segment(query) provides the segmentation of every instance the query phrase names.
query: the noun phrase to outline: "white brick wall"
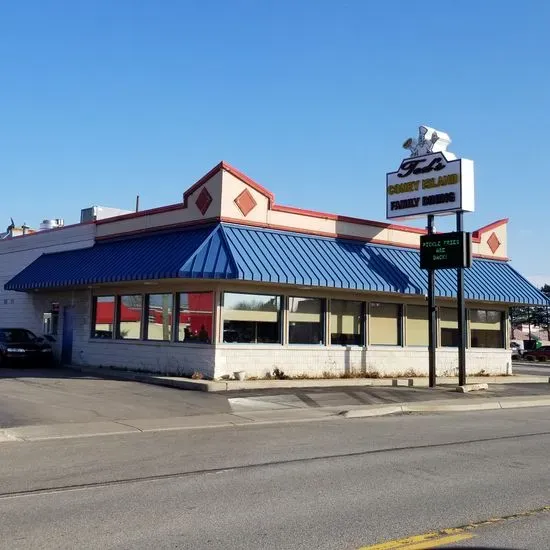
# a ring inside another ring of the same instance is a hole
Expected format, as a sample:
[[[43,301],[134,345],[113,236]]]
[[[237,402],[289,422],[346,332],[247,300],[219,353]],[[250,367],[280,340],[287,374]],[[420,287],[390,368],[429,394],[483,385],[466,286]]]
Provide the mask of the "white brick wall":
[[[384,376],[404,375],[408,371],[420,375],[428,375],[428,352],[426,348],[378,347],[371,346],[367,349],[301,346],[271,346],[223,345],[216,348],[216,377],[243,370],[250,376],[262,377],[277,368],[289,375],[298,375],[305,374],[319,376],[326,372],[337,375],[352,371],[367,372],[375,371]],[[476,374],[483,370],[487,373],[495,375],[511,373],[511,355],[507,350],[477,349],[467,351],[467,371],[469,375]],[[457,376],[458,360],[458,353],[456,349],[441,348],[437,352],[437,376]]]

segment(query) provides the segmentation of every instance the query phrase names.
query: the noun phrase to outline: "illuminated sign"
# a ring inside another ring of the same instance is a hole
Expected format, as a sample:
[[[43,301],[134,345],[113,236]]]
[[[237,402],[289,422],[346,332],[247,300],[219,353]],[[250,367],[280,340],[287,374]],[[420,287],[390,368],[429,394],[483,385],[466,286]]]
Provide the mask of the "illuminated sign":
[[[474,212],[474,174],[473,161],[466,159],[459,159],[445,149],[451,140],[448,135],[421,125],[418,140],[409,139],[402,145],[411,151],[411,156],[403,160],[398,170],[386,175],[387,219],[408,219],[431,214],[443,215],[459,211]]]
[[[471,267],[472,258],[471,253],[471,234],[466,232],[451,232],[447,233],[424,235],[420,237],[420,265],[421,269],[448,269],[467,268]]]

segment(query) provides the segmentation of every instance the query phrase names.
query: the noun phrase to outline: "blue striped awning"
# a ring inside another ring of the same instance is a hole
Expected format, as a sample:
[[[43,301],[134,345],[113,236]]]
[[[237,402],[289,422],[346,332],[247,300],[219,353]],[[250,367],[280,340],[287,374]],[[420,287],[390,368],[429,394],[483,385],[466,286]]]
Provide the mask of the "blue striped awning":
[[[314,286],[407,294],[428,295],[427,273],[419,268],[419,250],[369,244],[358,241],[313,236],[283,231],[267,230],[227,224],[224,229],[232,254],[238,267],[238,279],[309,286]],[[548,305],[548,299],[534,286],[513,269],[509,263],[501,261],[474,259],[472,268],[465,270],[465,299],[537,305]],[[439,270],[436,277],[436,294],[441,297],[456,297],[456,270]]]
[[[36,289],[169,278],[236,279],[246,281],[417,295],[427,295],[427,274],[419,268],[419,250],[377,245],[357,241],[313,236],[296,233],[228,224],[219,224],[209,227],[99,242],[90,248],[43,255],[7,283],[4,289],[25,291]],[[466,299],[547,306],[547,298],[506,262],[474,259],[472,267],[465,272]],[[442,270],[437,273],[436,293],[442,297],[456,297],[456,276],[454,270]]]
[[[226,247],[221,245],[220,240],[222,236],[219,228],[212,226],[196,229],[165,233],[157,233],[144,236],[99,242],[88,248],[42,255],[8,282],[4,285],[6,290],[26,291],[35,289],[58,288],[72,286],[196,276],[199,269],[201,277],[218,278],[234,278],[235,267],[227,253]]]

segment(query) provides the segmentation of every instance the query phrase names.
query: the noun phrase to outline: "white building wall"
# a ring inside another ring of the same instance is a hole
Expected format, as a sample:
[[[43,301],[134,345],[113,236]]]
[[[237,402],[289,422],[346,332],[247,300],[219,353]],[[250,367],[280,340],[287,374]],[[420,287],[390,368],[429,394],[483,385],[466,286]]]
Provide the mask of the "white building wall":
[[[94,244],[95,224],[83,224],[49,231],[40,232],[30,235],[0,241],[0,326],[20,326],[39,333],[42,331],[42,313],[49,311],[48,300],[45,294],[8,291],[4,290],[4,284],[44,253],[50,253],[89,247]],[[49,301],[58,301],[57,297],[52,297]]]
[[[372,376],[428,376],[428,348],[394,347],[343,348],[319,346],[253,346],[236,344],[218,346],[216,352],[216,377],[231,375],[236,371],[246,371],[247,376],[263,377],[277,368],[290,376],[299,376],[303,374],[320,377],[326,375],[336,376],[352,373],[363,373]],[[467,351],[467,375],[473,375],[483,373],[494,375],[511,374],[511,353],[507,350],[477,349]],[[437,352],[437,376],[458,376],[458,349],[440,348]]]
[[[74,325],[72,363],[77,365],[123,368],[131,370],[190,376],[197,371],[208,377],[214,377],[214,347],[209,345],[145,341],[134,341],[95,339],[90,338],[91,306],[91,294],[87,291],[79,291],[63,298],[61,304],[62,308],[67,305],[74,305]]]

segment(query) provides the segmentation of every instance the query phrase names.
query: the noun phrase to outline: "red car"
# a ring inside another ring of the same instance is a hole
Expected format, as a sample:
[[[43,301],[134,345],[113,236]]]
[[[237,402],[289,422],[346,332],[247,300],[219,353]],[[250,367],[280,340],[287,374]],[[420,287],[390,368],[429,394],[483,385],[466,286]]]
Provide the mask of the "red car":
[[[530,361],[545,361],[550,360],[550,346],[541,346],[540,348],[533,350],[528,350],[524,351],[523,355],[523,359]]]

